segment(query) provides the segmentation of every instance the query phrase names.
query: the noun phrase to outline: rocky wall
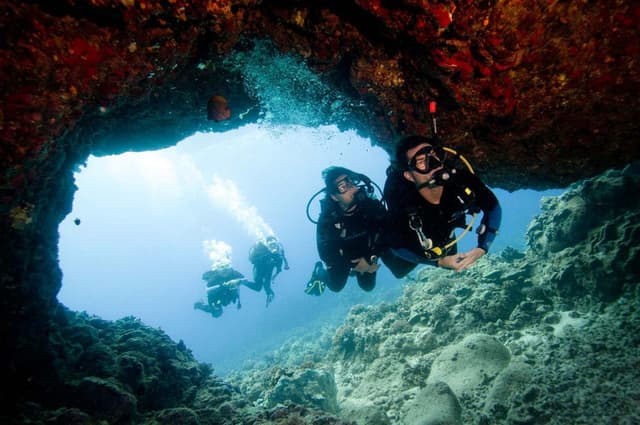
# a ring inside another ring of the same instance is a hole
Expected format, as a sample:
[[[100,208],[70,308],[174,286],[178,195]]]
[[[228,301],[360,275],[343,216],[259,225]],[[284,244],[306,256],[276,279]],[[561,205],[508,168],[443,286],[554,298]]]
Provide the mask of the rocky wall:
[[[34,364],[47,369],[46,349],[49,318],[57,306],[56,296],[61,281],[57,258],[57,225],[70,210],[74,189],[72,173],[89,155],[165,147],[198,130],[223,131],[257,119],[264,107],[257,92],[227,61],[231,54],[249,50],[257,39],[268,39],[280,50],[307,63],[330,89],[344,95],[349,122],[342,122],[390,151],[397,135],[428,132],[431,120],[425,103],[434,99],[440,104],[440,133],[445,141],[470,157],[488,183],[510,189],[560,186],[639,158],[638,129],[638,22],[640,7],[631,1],[607,2],[564,1],[444,2],[384,2],[377,0],[312,2],[283,0],[264,2],[245,0],[156,1],[150,0],[37,1],[23,2],[8,0],[0,3],[0,168],[2,172],[0,183],[0,319],[2,379],[28,391],[34,379]],[[232,114],[222,122],[207,120],[206,101],[215,94],[226,98]]]

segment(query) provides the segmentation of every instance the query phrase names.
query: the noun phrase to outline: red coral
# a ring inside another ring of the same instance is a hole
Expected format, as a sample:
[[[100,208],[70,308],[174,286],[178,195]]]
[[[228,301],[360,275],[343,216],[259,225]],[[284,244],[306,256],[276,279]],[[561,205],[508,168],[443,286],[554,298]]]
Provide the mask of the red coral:
[[[449,56],[440,50],[433,50],[433,58],[437,65],[450,71],[457,71],[460,73],[460,77],[464,80],[470,79],[473,74],[474,70],[473,64],[474,60],[470,55],[459,51]]]
[[[369,11],[375,15],[383,19],[389,19],[389,11],[382,5],[380,0],[361,0],[357,2],[363,8]]]
[[[446,29],[452,21],[451,15],[448,9],[442,4],[436,4],[430,6],[430,11],[433,15],[437,22],[438,26],[442,29]]]

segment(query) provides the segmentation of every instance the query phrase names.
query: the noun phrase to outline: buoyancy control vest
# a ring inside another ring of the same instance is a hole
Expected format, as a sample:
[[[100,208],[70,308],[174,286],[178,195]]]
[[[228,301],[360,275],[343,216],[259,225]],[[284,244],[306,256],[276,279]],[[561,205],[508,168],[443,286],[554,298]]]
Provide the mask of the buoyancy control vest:
[[[444,166],[434,183],[443,186],[443,193],[439,205],[430,204],[423,199],[413,183],[404,178],[403,171],[392,166],[387,171],[387,179],[384,190],[384,196],[390,215],[390,228],[388,234],[388,242],[392,248],[405,248],[427,260],[435,260],[454,253],[456,248],[456,244],[470,229],[480,208],[477,202],[475,186],[482,184],[474,174],[470,164],[460,155],[452,149],[444,147],[444,150],[449,154],[444,162]],[[455,228],[464,228],[463,232],[456,239]],[[471,222],[467,224],[466,215],[471,215]]]
[[[317,233],[318,249],[321,257],[327,264],[348,263],[353,259],[363,257],[368,259],[377,254],[379,240],[386,215],[386,211],[381,201],[371,197],[361,191],[356,194],[356,207],[354,211],[348,214],[344,213],[336,202],[327,197],[321,201],[321,212],[318,222]]]

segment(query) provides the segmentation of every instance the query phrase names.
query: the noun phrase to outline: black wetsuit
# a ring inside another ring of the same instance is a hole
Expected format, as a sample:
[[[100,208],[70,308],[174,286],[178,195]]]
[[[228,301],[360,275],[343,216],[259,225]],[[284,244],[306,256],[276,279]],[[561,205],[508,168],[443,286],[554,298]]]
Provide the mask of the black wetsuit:
[[[210,287],[207,294],[208,296],[208,302],[210,306],[226,306],[232,303],[237,303],[239,300],[239,293],[237,285],[232,286],[221,284],[223,285],[217,285]]]
[[[380,246],[379,241],[386,215],[386,210],[380,201],[367,196],[362,189],[356,194],[357,200],[357,207],[352,213],[345,215],[338,204],[329,197],[324,198],[321,202],[321,211],[317,227],[317,247],[319,255],[326,265],[328,278],[326,284],[333,291],[339,291],[343,289],[354,264],[350,261],[363,257],[371,262],[372,256],[380,255]],[[376,273],[356,273],[358,284],[364,290],[369,291],[374,288]]]
[[[273,252],[262,242],[258,242],[250,251],[249,259],[253,266],[253,276],[255,285],[250,288],[259,292],[263,287],[266,294],[274,294],[271,285],[272,281],[275,276],[282,271],[283,260],[286,265],[286,259],[284,256],[284,251],[279,243],[277,251]]]
[[[390,169],[385,185],[384,192],[389,212],[389,221],[385,240],[390,246],[397,259],[396,267],[389,267],[397,277],[405,275],[419,263],[435,265],[437,260],[422,247],[417,231],[412,229],[410,224],[421,229],[423,235],[430,239],[434,247],[443,248],[455,239],[454,228],[464,228],[466,224],[465,212],[483,212],[481,223],[485,231],[478,235],[478,246],[487,252],[497,232],[501,221],[501,210],[498,200],[490,189],[475,175],[464,169],[458,169],[450,174],[450,178],[444,185],[441,200],[438,205],[429,203],[421,196],[413,183],[406,180],[399,171]],[[443,249],[442,256],[455,254],[458,247],[454,244],[448,249]]]
[[[224,267],[205,272],[201,278],[207,282],[207,298],[209,306],[226,306],[231,303],[239,303],[239,294],[238,285],[225,285],[225,283],[235,279],[244,279],[244,275],[231,267]]]

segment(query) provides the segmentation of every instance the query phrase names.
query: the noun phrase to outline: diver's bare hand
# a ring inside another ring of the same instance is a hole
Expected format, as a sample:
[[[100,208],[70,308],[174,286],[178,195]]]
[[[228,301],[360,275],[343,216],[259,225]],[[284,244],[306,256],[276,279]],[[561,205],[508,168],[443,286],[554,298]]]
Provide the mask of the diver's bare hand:
[[[438,265],[441,267],[452,269],[458,272],[466,269],[472,265],[487,252],[481,248],[476,247],[469,251],[464,253],[460,253],[442,258],[438,261]]]

